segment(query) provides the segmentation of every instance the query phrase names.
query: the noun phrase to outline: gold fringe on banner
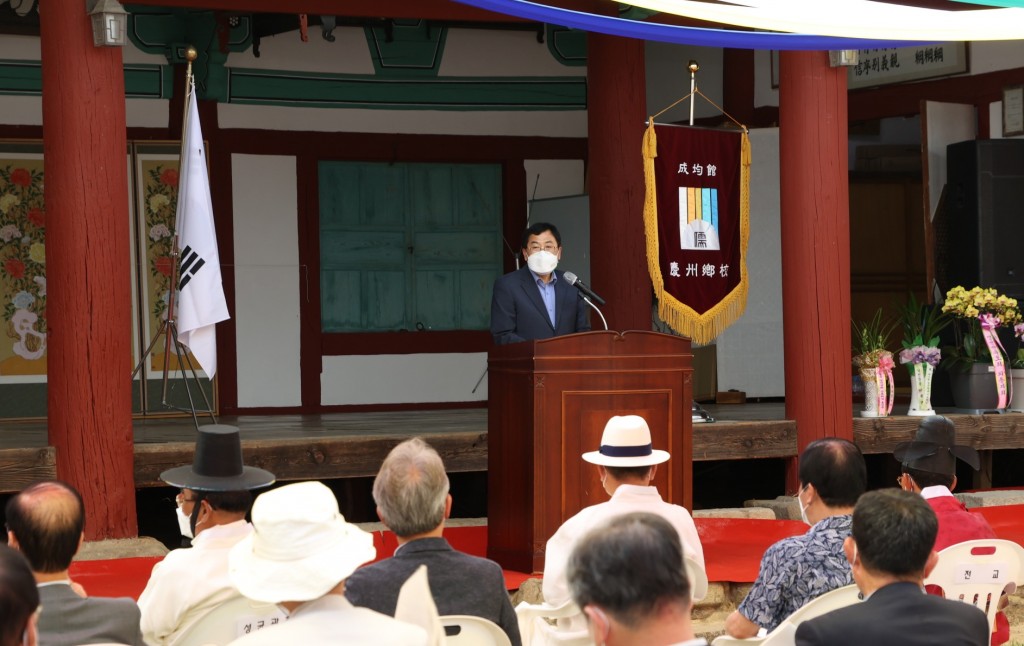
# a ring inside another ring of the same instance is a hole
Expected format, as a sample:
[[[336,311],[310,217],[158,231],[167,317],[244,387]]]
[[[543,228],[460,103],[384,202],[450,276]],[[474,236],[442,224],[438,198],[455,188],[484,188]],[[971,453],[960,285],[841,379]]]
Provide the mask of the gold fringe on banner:
[[[751,151],[747,129],[743,128],[741,136],[740,221],[740,266],[741,274],[739,284],[719,302],[702,315],[698,313],[665,290],[659,258],[660,246],[658,228],[657,193],[654,160],[657,155],[657,141],[653,116],[644,134],[642,149],[646,190],[643,214],[646,234],[648,267],[655,293],[658,300],[658,314],[670,328],[700,344],[710,343],[728,327],[741,317],[745,311],[749,287],[746,259],[749,239],[749,179],[751,160]]]

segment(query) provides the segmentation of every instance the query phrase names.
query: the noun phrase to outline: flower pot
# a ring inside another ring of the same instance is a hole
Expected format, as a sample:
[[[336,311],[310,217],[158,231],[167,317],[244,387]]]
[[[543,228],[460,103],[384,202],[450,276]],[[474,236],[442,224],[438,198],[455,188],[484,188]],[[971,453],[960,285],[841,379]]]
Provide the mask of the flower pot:
[[[859,413],[863,417],[885,417],[885,411],[878,411],[878,391],[879,385],[877,379],[875,367],[869,368],[860,368],[860,374],[864,387],[864,410]]]
[[[991,364],[987,363],[974,363],[968,372],[950,371],[950,379],[954,402],[956,408],[988,410],[997,410],[998,402],[995,374],[989,371]]]
[[[1012,398],[1009,407],[1010,411],[1020,412],[1024,412],[1024,369],[1011,369],[1012,387]]]
[[[934,372],[934,367],[928,363],[908,364],[911,378],[911,396],[910,405],[907,415],[912,416],[926,416],[935,415],[931,402],[931,389]],[[1021,404],[1024,405],[1024,397]]]

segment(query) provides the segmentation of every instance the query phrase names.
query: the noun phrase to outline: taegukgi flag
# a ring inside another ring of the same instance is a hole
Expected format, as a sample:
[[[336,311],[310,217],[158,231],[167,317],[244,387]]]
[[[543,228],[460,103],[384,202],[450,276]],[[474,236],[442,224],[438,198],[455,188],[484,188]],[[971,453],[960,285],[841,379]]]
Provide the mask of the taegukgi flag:
[[[209,377],[213,379],[217,368],[215,324],[229,318],[222,282],[218,248],[214,224],[206,155],[197,106],[194,95],[194,83],[190,80],[190,88],[186,99],[189,104],[183,139],[176,217],[176,228],[180,253],[177,306],[177,324],[179,341],[186,345]]]
[[[748,290],[746,257],[749,234],[749,170],[751,161],[750,146],[746,132],[675,126],[655,126],[652,118],[644,136],[643,149],[646,190],[644,213],[649,271],[658,301],[659,315],[673,330],[703,344],[710,342],[744,313]]]

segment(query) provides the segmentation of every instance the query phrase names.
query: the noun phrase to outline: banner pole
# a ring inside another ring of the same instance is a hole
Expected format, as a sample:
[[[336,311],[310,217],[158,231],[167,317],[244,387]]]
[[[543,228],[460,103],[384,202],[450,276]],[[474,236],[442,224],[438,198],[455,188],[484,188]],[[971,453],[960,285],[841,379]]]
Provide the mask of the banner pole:
[[[689,125],[694,126],[694,113],[696,86],[695,76],[697,71],[699,70],[699,63],[695,60],[690,60],[688,66],[691,75],[690,94],[690,104]]]

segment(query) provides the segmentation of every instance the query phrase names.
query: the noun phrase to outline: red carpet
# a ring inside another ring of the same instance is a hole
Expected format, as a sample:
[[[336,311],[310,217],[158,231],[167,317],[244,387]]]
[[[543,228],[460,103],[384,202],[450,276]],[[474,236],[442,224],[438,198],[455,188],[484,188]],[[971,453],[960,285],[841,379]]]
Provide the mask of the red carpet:
[[[750,519],[695,519],[704,551],[709,581],[753,582],[757,575],[762,554],[769,545],[783,538],[804,533],[808,528],[803,522]],[[71,577],[84,586],[91,596],[129,596],[137,599],[144,588],[153,566],[160,558],[148,557],[72,563]],[[998,537],[1024,545],[1024,504],[973,509],[988,520]],[[455,549],[478,556],[486,556],[487,530],[486,526],[447,528],[444,535]],[[378,560],[390,557],[398,544],[392,532],[375,532],[373,536]],[[525,580],[540,575],[504,570],[508,590],[517,590]]]

